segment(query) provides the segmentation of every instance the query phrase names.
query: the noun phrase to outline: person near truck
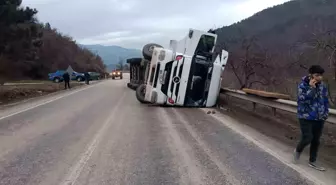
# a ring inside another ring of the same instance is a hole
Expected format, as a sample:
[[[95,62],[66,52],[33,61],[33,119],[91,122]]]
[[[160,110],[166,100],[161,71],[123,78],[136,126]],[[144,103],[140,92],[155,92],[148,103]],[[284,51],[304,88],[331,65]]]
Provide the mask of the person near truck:
[[[306,146],[310,145],[310,151],[309,166],[317,170],[322,171],[326,169],[316,163],[320,141],[325,121],[328,117],[329,111],[328,95],[328,91],[325,85],[322,81],[325,70],[321,66],[317,65],[314,65],[309,68],[309,75],[302,78],[302,82],[298,86],[298,117],[300,125],[301,133],[301,139],[298,144],[295,150],[294,155],[294,160],[296,163],[299,159],[301,154]]]
[[[68,72],[65,72],[63,75],[63,77],[65,85],[65,89],[69,88],[70,90],[70,76]]]

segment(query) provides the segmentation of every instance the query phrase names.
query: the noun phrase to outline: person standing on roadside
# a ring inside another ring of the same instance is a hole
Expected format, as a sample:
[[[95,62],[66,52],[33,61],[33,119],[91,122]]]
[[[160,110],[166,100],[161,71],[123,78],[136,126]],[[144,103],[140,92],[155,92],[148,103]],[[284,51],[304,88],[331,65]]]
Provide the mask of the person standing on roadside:
[[[65,85],[65,89],[67,89],[67,86],[70,90],[70,76],[68,72],[65,72],[63,75],[63,77]]]
[[[301,154],[306,146],[310,145],[310,151],[309,166],[317,170],[325,171],[325,168],[321,167],[316,163],[320,140],[322,133],[325,121],[328,117],[329,111],[328,92],[326,86],[322,81],[325,70],[321,66],[317,65],[314,65],[309,68],[309,75],[302,78],[302,82],[298,86],[298,117],[300,125],[301,131],[301,139],[296,148],[294,154],[294,160],[296,163],[299,159]]]
[[[90,78],[90,74],[87,72],[84,73],[86,84],[89,85]]]

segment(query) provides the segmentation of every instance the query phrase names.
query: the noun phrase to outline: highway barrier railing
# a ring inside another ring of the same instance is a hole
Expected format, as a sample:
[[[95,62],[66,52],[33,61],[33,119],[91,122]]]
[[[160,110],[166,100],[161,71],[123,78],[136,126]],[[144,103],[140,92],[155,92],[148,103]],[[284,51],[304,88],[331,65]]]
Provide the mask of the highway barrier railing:
[[[234,97],[243,100],[249,101],[253,103],[254,110],[256,108],[256,104],[264,105],[273,109],[274,114],[276,113],[276,109],[292,113],[297,113],[297,103],[294,101],[285,100],[281,99],[276,99],[264,98],[259,96],[248,94],[242,91],[238,90],[234,90],[226,88],[222,88],[221,91],[221,97],[226,96]],[[329,117],[327,121],[328,122],[332,124],[336,124],[336,110],[334,109],[329,109]]]

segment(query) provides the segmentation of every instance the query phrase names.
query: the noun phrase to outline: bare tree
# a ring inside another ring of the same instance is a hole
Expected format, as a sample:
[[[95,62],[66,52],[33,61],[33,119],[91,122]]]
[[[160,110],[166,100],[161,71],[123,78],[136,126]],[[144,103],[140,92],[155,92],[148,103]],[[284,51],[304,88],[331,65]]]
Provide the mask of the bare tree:
[[[117,68],[122,71],[123,69],[124,71],[124,59],[120,57],[119,58],[119,62],[118,60]]]
[[[313,40],[314,42],[312,44],[316,50],[321,51],[324,53],[328,61],[330,69],[331,68],[333,68],[333,72],[334,80],[336,80],[336,30],[331,30],[320,34],[313,34],[314,36]]]
[[[255,37],[250,39],[244,39],[241,44],[239,51],[239,53],[233,53],[230,60],[229,65],[234,74],[238,80],[241,89],[246,88],[250,88],[254,85],[257,84],[265,86],[270,85],[272,80],[270,77],[270,71],[271,67],[269,66],[267,62],[270,61],[270,56],[268,53],[268,51],[260,47],[256,42]]]
[[[125,71],[129,71],[130,70],[130,66],[128,64],[124,64],[123,70],[124,68]]]

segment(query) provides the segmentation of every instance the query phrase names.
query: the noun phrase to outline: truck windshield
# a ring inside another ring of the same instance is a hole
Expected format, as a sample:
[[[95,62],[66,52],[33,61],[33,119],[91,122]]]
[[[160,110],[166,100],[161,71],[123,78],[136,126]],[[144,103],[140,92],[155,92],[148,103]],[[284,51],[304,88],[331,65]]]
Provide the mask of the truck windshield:
[[[170,76],[171,74],[173,61],[168,62],[165,66],[163,80],[162,78],[163,82],[163,84],[161,88],[161,91],[165,94],[167,95],[169,84]]]
[[[215,37],[208,35],[202,35],[200,40],[197,46],[196,50],[196,54],[204,53],[208,53],[212,51],[212,50],[215,45]]]
[[[152,85],[154,80],[155,71],[155,67],[156,66],[152,67],[150,77],[149,84]]]
[[[158,80],[158,78],[160,70],[160,63],[157,63],[155,75],[154,83],[153,87],[156,88]]]

